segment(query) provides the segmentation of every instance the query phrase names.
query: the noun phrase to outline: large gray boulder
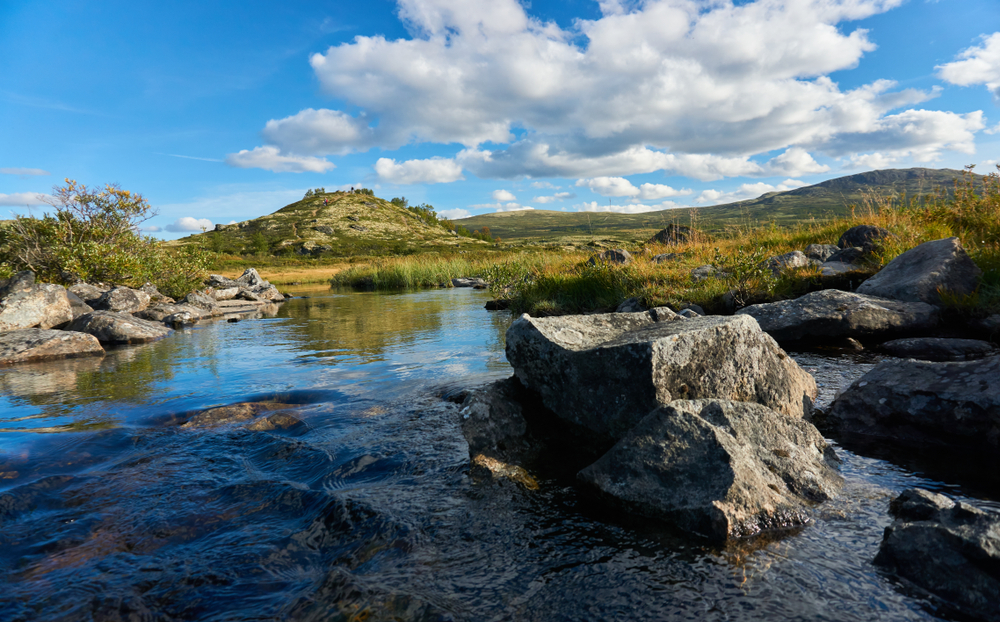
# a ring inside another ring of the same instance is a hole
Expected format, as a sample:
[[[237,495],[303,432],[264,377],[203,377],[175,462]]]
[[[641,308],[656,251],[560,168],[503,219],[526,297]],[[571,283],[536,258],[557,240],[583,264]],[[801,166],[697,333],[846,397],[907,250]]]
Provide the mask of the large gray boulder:
[[[814,426],[803,420],[785,416],[759,404],[718,400],[677,400],[649,413],[606,454],[578,474],[578,478],[627,511],[668,521],[688,531],[720,540],[805,524],[809,521],[808,508],[833,496],[843,484],[836,469],[838,458]]]
[[[939,310],[934,306],[918,302],[902,302],[835,290],[822,290],[807,294],[797,299],[752,305],[737,311],[737,315],[746,315],[755,318],[763,330],[780,342],[788,342],[845,338],[871,337],[884,338],[894,335],[924,331],[934,328],[939,323]]]
[[[235,280],[238,286],[244,287],[252,291],[256,291],[270,286],[270,283],[263,279],[254,268],[247,268],[242,275]]]
[[[1000,357],[993,356],[979,360],[960,362],[933,362],[899,359],[883,361],[855,382],[834,400],[826,416],[826,423],[834,432],[879,439],[906,445],[946,446],[950,445],[996,451],[1000,445]]]
[[[948,607],[974,619],[1000,622],[1000,515],[983,511],[963,502],[955,502],[942,495],[919,489],[908,489],[891,502],[890,509],[896,520],[885,530],[882,543],[874,562],[943,600]]]
[[[104,351],[97,339],[91,335],[77,332],[34,328],[27,328],[0,334],[0,365],[4,365],[89,356],[104,356]]]
[[[227,289],[237,287],[237,289],[240,285],[236,280],[220,275],[209,275],[208,286],[217,289]]]
[[[83,301],[82,299],[71,291],[67,289],[67,297],[70,303],[72,314],[74,319],[86,313],[93,311],[94,309]]]
[[[619,439],[650,411],[675,399],[714,398],[761,403],[785,415],[798,418],[810,410],[817,391],[814,379],[797,365],[749,316],[722,317],[718,316],[677,319],[676,314],[660,314],[657,309],[643,313],[622,313],[536,318],[523,314],[506,332],[506,355],[521,383],[539,394],[545,406],[561,418],[610,440]]]
[[[839,239],[837,245],[842,249],[856,247],[861,247],[867,250],[871,248],[883,240],[896,237],[891,232],[884,228],[870,225],[858,225],[845,231]]]
[[[649,241],[649,243],[658,243],[666,245],[675,245],[689,241],[695,233],[693,229],[687,226],[671,223],[663,229],[655,234]]]
[[[102,343],[130,344],[153,341],[164,337],[170,334],[171,330],[162,324],[145,320],[128,315],[109,311],[95,311],[83,315],[72,321],[66,330],[76,331],[93,335]]]
[[[149,305],[151,298],[149,294],[141,290],[137,290],[124,286],[117,286],[103,293],[94,304],[90,305],[94,310],[103,310],[121,313],[134,313],[146,309]]]
[[[958,238],[952,237],[921,244],[901,254],[858,287],[857,293],[899,300],[941,305],[940,289],[958,295],[969,295],[977,289],[982,272],[965,251]]]
[[[36,284],[23,289],[16,290],[0,301],[0,332],[33,327],[47,329],[64,325],[73,319],[72,309],[65,287],[53,284]]]

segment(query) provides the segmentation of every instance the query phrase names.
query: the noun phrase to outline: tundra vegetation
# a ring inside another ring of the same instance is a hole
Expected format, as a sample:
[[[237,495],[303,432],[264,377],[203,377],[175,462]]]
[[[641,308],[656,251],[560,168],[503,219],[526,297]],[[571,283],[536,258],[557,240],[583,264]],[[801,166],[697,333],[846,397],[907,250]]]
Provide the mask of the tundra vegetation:
[[[69,284],[77,281],[102,282],[139,287],[149,282],[168,296],[181,296],[201,285],[206,275],[209,255],[198,248],[187,248],[170,251],[160,241],[139,234],[139,225],[156,214],[142,195],[122,188],[116,184],[108,184],[101,188],[90,188],[67,178],[64,185],[54,187],[50,203],[54,210],[40,215],[19,215],[0,226],[0,279],[22,270],[33,270],[40,281]]]
[[[648,306],[668,305],[677,308],[696,303],[710,312],[727,312],[738,306],[796,297],[815,290],[832,288],[850,290],[898,255],[923,242],[950,236],[958,237],[984,274],[978,291],[968,296],[943,296],[952,309],[965,315],[984,315],[1000,311],[1000,173],[976,177],[970,166],[951,188],[942,187],[916,197],[870,189],[842,216],[826,220],[810,220],[787,226],[746,223],[710,233],[697,234],[675,244],[629,243],[613,240],[593,241],[590,246],[568,250],[554,249],[486,254],[458,259],[453,256],[381,259],[336,274],[332,284],[366,288],[430,287],[458,276],[479,276],[489,282],[493,295],[508,302],[512,311],[546,315],[612,310],[624,300],[635,297]],[[896,236],[881,242],[855,272],[825,277],[814,267],[790,269],[775,277],[764,265],[765,259],[814,244],[834,244],[846,229],[864,224],[886,228]],[[635,258],[626,265],[588,261],[599,251],[611,247],[626,248]],[[702,265],[714,265],[720,271],[716,277],[694,282],[690,271]],[[676,253],[678,260],[656,263],[651,258],[664,253]]]

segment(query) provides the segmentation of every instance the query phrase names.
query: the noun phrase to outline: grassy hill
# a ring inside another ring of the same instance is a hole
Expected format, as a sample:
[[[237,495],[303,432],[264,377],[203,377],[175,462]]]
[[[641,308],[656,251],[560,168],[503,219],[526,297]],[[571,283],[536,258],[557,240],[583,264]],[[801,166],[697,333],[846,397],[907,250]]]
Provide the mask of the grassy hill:
[[[217,225],[214,231],[196,234],[170,242],[173,246],[196,245],[222,253],[241,254],[251,253],[293,256],[342,256],[404,254],[434,250],[454,250],[486,247],[486,242],[459,236],[439,224],[428,222],[417,213],[370,195],[338,191],[313,195],[286,206],[269,215],[229,225]]]
[[[875,191],[884,195],[904,194],[911,196],[927,194],[938,188],[951,189],[955,179],[962,176],[961,170],[913,168],[872,171],[834,179],[789,191],[764,194],[756,199],[702,208],[680,208],[635,214],[624,214],[601,212],[566,212],[547,210],[531,210],[485,214],[454,221],[472,230],[488,227],[493,235],[509,241],[575,244],[597,239],[645,240],[670,223],[691,224],[704,231],[721,231],[728,227],[774,223],[779,226],[791,226],[810,219],[824,220],[849,214],[849,204],[860,204],[866,191]]]

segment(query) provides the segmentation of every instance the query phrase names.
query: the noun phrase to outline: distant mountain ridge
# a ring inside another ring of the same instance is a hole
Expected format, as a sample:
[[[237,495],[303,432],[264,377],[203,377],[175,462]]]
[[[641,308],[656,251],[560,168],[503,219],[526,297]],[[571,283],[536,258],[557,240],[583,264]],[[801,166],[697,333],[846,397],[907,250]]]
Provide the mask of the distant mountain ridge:
[[[848,214],[852,203],[859,204],[868,190],[888,195],[916,196],[929,193],[938,188],[951,189],[955,180],[962,177],[963,171],[948,169],[909,168],[877,170],[845,176],[787,191],[767,193],[754,199],[706,207],[688,207],[633,214],[606,212],[567,212],[548,210],[529,210],[478,215],[454,221],[472,230],[488,226],[492,234],[507,240],[571,242],[574,237],[631,237],[635,239],[650,235],[670,223],[694,224],[704,230],[716,230],[749,222],[773,222],[779,225],[791,225],[811,218],[825,219]]]

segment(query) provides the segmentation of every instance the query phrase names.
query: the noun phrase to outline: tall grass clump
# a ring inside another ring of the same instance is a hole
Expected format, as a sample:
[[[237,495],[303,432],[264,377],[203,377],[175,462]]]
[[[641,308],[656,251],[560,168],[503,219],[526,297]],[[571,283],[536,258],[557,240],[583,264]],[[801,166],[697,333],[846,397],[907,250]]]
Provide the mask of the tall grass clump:
[[[140,235],[138,226],[156,213],[142,196],[113,184],[93,189],[67,178],[65,186],[56,186],[50,201],[55,213],[45,213],[40,217],[18,215],[0,230],[0,275],[7,276],[21,270],[31,270],[43,281],[68,284],[76,281],[103,282],[139,287],[148,282],[167,295],[179,298],[200,285],[206,275],[207,255],[195,247],[178,253],[167,252],[160,241]]]
[[[399,290],[429,287],[450,286],[452,278],[471,277],[486,278],[487,269],[495,265],[503,265],[508,262],[515,261],[526,266],[531,265],[536,254],[485,253],[462,257],[452,255],[436,256],[425,255],[377,259],[365,264],[354,266],[337,273],[330,281],[333,287],[349,287],[362,290]]]

